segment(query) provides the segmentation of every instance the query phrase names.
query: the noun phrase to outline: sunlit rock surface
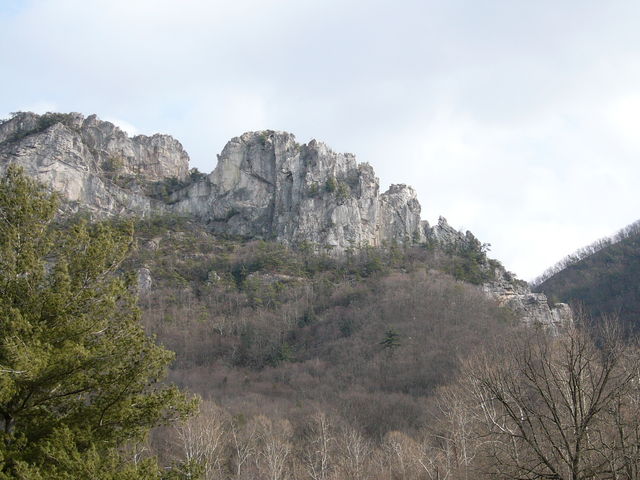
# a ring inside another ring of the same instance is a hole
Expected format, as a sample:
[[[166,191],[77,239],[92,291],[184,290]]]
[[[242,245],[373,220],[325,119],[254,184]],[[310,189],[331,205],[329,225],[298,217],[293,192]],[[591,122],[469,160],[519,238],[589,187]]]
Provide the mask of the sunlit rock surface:
[[[257,236],[290,244],[307,242],[335,251],[365,245],[380,245],[386,242],[425,239],[420,220],[420,207],[414,190],[403,185],[394,185],[385,193],[379,195],[379,182],[369,164],[358,164],[353,155],[334,152],[323,143],[314,140],[305,145],[298,144],[291,133],[267,131],[246,133],[229,141],[219,156],[216,168],[208,177],[175,194],[172,200],[176,211],[194,215],[209,224],[214,231],[246,236]]]

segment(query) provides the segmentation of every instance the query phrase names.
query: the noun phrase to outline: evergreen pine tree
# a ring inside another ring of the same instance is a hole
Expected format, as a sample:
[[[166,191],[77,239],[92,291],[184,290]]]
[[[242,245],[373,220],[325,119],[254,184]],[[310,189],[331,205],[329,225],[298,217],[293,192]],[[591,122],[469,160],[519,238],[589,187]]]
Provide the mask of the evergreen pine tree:
[[[134,463],[124,452],[126,447],[142,440],[152,427],[185,415],[193,406],[179,390],[159,382],[174,354],[157,345],[144,332],[140,324],[133,278],[119,274],[119,267],[132,245],[132,224],[110,225],[103,223],[92,225],[79,220],[63,229],[53,221],[58,205],[56,196],[25,176],[19,168],[10,166],[0,185],[0,479],[134,479],[159,478],[159,471],[154,459]]]
[[[391,328],[389,328],[385,333],[385,337],[380,343],[384,349],[391,353],[400,346],[400,335]]]

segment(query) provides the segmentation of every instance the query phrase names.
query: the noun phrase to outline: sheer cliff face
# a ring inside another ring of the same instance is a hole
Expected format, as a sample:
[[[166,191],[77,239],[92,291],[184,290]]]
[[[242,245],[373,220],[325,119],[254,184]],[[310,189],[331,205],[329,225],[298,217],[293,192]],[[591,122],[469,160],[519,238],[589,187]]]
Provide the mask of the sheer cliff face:
[[[260,236],[294,244],[306,241],[338,251],[361,245],[379,245],[385,242],[423,239],[424,235],[420,221],[420,206],[412,188],[401,185],[392,186],[389,191],[380,195],[378,181],[370,165],[357,163],[353,155],[335,153],[322,143],[313,141],[306,145],[297,144],[293,135],[282,132],[252,132],[233,139],[228,143],[219,157],[217,167],[206,180],[191,186],[174,197],[176,210],[193,214],[209,223],[214,230],[239,235]]]
[[[129,137],[112,123],[100,121],[95,115],[85,118],[79,114],[49,114],[40,116],[30,113],[21,113],[0,125],[0,169],[4,169],[10,163],[16,163],[24,167],[29,174],[61,193],[68,202],[64,206],[69,210],[84,208],[100,216],[133,213],[143,214],[164,208],[161,204],[146,196],[139,187],[141,183],[160,181],[168,178],[187,179],[189,157],[178,141],[169,136],[163,135]],[[129,178],[133,180],[127,189],[117,184],[118,178]]]
[[[207,178],[175,191],[167,202],[148,195],[151,183],[170,180],[186,183],[189,176],[189,158],[178,141],[166,135],[129,137],[113,124],[99,120],[94,114],[86,118],[78,114],[49,114],[40,116],[30,113],[21,113],[0,125],[0,169],[12,162],[22,165],[29,174],[64,195],[67,210],[86,208],[98,216],[176,212],[194,216],[206,222],[216,232],[277,240],[290,244],[307,242],[335,251],[365,245],[379,245],[385,242],[419,241],[425,238],[420,220],[420,206],[412,188],[396,184],[380,196],[378,181],[370,165],[357,163],[353,155],[336,153],[316,140],[301,146],[290,133],[268,131],[247,133],[230,141],[219,156],[215,170]]]

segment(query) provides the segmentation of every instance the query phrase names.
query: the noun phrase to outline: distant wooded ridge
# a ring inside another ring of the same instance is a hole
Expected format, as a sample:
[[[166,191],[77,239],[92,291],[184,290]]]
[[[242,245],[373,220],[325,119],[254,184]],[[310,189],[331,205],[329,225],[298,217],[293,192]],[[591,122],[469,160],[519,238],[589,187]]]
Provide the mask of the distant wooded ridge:
[[[640,219],[623,228],[613,235],[609,237],[604,237],[599,239],[587,246],[583,247],[568,255],[546,270],[539,276],[534,279],[531,283],[532,287],[537,287],[561,271],[600,251],[605,247],[616,244],[627,238],[640,234]]]

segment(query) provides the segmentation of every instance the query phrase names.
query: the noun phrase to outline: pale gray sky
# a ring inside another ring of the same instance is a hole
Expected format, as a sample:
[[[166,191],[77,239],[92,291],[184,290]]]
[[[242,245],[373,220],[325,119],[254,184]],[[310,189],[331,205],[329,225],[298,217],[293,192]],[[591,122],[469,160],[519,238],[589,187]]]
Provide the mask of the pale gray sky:
[[[455,227],[471,230],[481,241],[492,243],[492,254],[522,278],[530,279],[573,250],[640,218],[640,196],[637,186],[640,167],[640,1],[413,0],[294,0],[90,0],[0,0],[0,116],[16,110],[94,112],[134,133],[169,133],[181,141],[192,158],[192,165],[209,173],[226,141],[248,130],[271,129],[291,131],[302,143],[315,138],[372,164],[385,188],[391,183],[408,183],[418,191],[424,218],[432,222],[441,214]]]

